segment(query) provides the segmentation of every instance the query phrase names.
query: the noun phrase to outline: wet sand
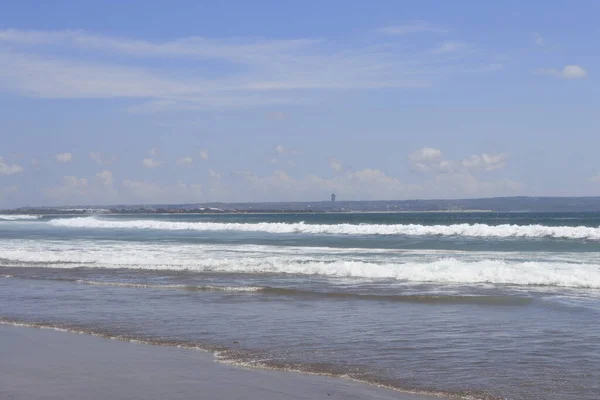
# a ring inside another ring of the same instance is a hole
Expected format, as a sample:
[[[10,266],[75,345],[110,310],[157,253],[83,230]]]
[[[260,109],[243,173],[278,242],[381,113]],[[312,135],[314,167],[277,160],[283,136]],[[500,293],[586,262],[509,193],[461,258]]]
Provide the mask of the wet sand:
[[[221,399],[225,400],[246,399],[334,399],[415,400],[440,399],[436,397],[411,395],[340,379],[278,371],[247,369],[216,363],[211,354],[191,350],[132,343],[58,331],[0,325],[0,399],[5,400],[25,399],[30,400],[79,399],[98,400],[117,399],[136,400]]]

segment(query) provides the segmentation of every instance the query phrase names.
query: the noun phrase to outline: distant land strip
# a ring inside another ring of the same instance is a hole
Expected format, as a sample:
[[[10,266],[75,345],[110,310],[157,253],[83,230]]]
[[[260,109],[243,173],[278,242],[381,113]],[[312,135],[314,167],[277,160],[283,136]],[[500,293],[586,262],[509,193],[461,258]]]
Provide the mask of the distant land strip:
[[[148,213],[217,213],[221,214],[248,213],[316,213],[329,212],[333,213],[420,212],[600,212],[600,197],[498,197],[496,198],[437,200],[397,200],[289,202],[223,203],[166,204],[91,206],[87,205],[55,207],[23,207],[0,211],[4,214],[86,214],[94,213],[117,214]]]

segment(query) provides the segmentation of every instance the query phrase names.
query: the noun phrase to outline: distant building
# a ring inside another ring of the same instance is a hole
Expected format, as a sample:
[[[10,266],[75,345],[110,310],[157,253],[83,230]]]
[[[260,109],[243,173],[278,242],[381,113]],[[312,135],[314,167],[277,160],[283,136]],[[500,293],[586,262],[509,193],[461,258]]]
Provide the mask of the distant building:
[[[337,194],[333,193],[331,195],[331,201],[334,202],[336,201],[336,195]]]

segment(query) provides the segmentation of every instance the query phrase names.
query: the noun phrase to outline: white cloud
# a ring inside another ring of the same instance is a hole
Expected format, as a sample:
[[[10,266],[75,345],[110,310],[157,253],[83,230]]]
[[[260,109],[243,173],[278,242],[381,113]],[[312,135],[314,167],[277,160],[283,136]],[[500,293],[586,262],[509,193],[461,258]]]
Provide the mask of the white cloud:
[[[182,95],[191,92],[191,88],[185,89],[185,83],[179,82],[132,67],[117,66],[109,64],[94,64],[66,59],[55,58],[49,59],[35,55],[3,52],[0,47],[0,85],[7,89],[15,91],[29,97],[69,99],[96,98],[152,98],[178,94]]]
[[[74,176],[63,176],[61,184],[42,190],[42,194],[43,194],[50,199],[61,205],[77,205],[85,204],[86,200],[90,199],[90,186],[87,178],[81,178]]]
[[[337,172],[341,172],[341,171],[343,167],[340,161],[339,161],[335,159],[331,159],[329,162],[329,164],[330,168]]]
[[[442,154],[441,150],[434,148],[428,147],[424,147],[414,152],[409,155],[409,160],[417,162],[437,160],[440,159]]]
[[[152,158],[145,158],[143,161],[143,166],[147,168],[154,168],[159,166],[163,163],[160,161],[156,160]]]
[[[461,42],[451,41],[446,41],[439,46],[434,49],[432,53],[439,54],[447,54],[456,52],[463,49],[467,47],[466,43]]]
[[[45,197],[44,204],[52,203],[56,205],[97,205],[122,204],[152,204],[186,202],[197,202],[203,200],[203,192],[202,185],[179,182],[162,186],[155,182],[151,182],[131,180],[125,180],[116,186],[112,172],[107,170],[99,171],[92,179],[73,176],[65,176],[59,184],[41,191]]]
[[[148,154],[153,157],[157,157],[159,154],[160,153],[158,149],[157,148],[153,148],[148,151]]]
[[[439,58],[424,50],[416,53],[394,43],[366,45],[308,39],[279,40],[259,39],[211,39],[194,37],[180,38],[168,41],[152,41],[96,35],[80,31],[50,31],[0,30],[0,88],[30,97],[86,99],[103,98],[117,98],[136,99],[140,102],[127,107],[130,112],[156,112],[172,110],[194,110],[211,108],[235,108],[262,105],[293,104],[319,101],[319,97],[307,97],[307,89],[330,90],[430,87],[433,76],[455,71],[472,70],[475,66],[468,64],[474,60]],[[154,63],[143,63],[146,58],[166,59],[183,58],[214,61],[235,67],[236,73],[223,73],[210,78],[182,74],[177,68],[156,68]],[[399,26],[384,28],[383,32],[398,34],[421,32],[447,32],[445,28],[419,21]],[[448,42],[439,49],[440,54],[458,50],[463,45],[457,42]],[[273,119],[284,119],[286,114],[280,112],[269,115]],[[75,58],[72,54],[86,54],[86,58]]]
[[[415,170],[422,172],[427,172],[447,174],[467,174],[467,171],[489,171],[502,168],[506,165],[507,155],[503,153],[495,154],[485,153],[472,155],[466,158],[461,161],[444,159],[440,149],[428,147],[424,147],[410,154],[409,159],[412,163]]]
[[[493,154],[483,153],[481,157],[484,162],[485,168],[486,170],[490,170],[502,168],[506,165],[507,154],[503,153],[497,154]]]
[[[277,145],[275,149],[278,154],[283,154],[286,150],[284,146],[280,144],[278,145]]]
[[[179,165],[188,165],[192,164],[193,160],[192,157],[184,157],[179,159],[175,162]]]
[[[75,187],[86,188],[88,185],[88,180],[85,178],[78,178],[74,176],[66,176],[62,179],[67,185]]]
[[[312,46],[316,41],[271,41],[242,43],[236,46],[230,46],[224,41],[202,39],[198,40],[181,39],[165,45],[173,50],[165,52],[162,44],[134,40],[91,37],[83,32],[64,34],[57,32],[45,32],[57,48],[83,47],[93,52],[100,49],[92,44],[102,41],[106,44],[101,50],[121,53],[134,57],[143,54],[153,57],[185,56],[202,53],[201,58],[210,58],[247,66],[249,70],[259,70],[253,74],[243,73],[230,78],[216,78],[212,80],[192,79],[183,79],[167,71],[158,71],[154,73],[131,66],[78,62],[63,58],[47,58],[26,53],[0,53],[0,80],[4,74],[7,78],[4,84],[29,96],[63,98],[111,98],[120,97],[153,99],[158,101],[142,108],[132,108],[137,112],[152,112],[177,105],[184,108],[195,109],[219,104],[228,107],[237,107],[255,104],[285,104],[296,100],[286,97],[270,96],[266,97],[255,92],[301,89],[335,89],[422,86],[423,81],[408,79],[380,80],[377,74],[369,76],[364,73],[372,70],[370,50],[359,51],[352,55],[343,52],[332,55]],[[25,31],[12,31],[11,39],[18,35],[31,36],[40,43],[47,44],[44,35]],[[10,40],[5,37],[5,41],[29,51],[38,49],[18,40]],[[308,47],[315,54],[305,54]],[[174,45],[179,44],[186,42],[185,46]],[[205,51],[207,46],[213,48]]]
[[[40,45],[45,47],[56,46],[72,47],[105,51],[138,57],[174,57],[208,59],[224,59],[239,62],[244,61],[256,63],[260,62],[262,57],[276,56],[283,52],[305,49],[319,41],[310,39],[272,40],[260,39],[247,40],[237,39],[211,39],[199,37],[191,37],[181,38],[170,41],[156,42],[107,36],[96,35],[82,31],[40,31],[9,29],[0,32],[0,42],[32,46]]]
[[[377,31],[390,35],[403,35],[417,33],[430,33],[445,34],[449,32],[447,28],[442,26],[433,24],[425,21],[410,21],[403,24],[381,28]]]
[[[106,187],[112,187],[113,183],[113,176],[112,172],[107,170],[103,170],[103,171],[97,173],[96,176],[98,178],[102,181],[102,184]]]
[[[538,33],[534,32],[532,35],[532,41],[535,45],[542,46],[545,44],[544,38]]]
[[[579,66],[575,65],[568,65],[563,68],[562,74],[564,78],[569,79],[574,79],[585,78],[587,75],[587,71],[583,68]]]
[[[115,161],[116,161],[116,156],[107,156],[102,154],[98,152],[89,152],[89,157],[99,165],[106,165],[110,164]]]
[[[64,152],[66,153],[60,153],[55,155],[56,160],[61,163],[67,163],[71,161],[72,159],[72,154],[68,152]]]
[[[211,199],[226,201],[244,199],[248,201],[307,201],[326,200],[332,191],[338,195],[338,200],[374,200],[420,198],[458,198],[468,196],[488,196],[516,194],[523,186],[509,180],[489,181],[479,179],[467,172],[438,174],[426,179],[419,184],[403,182],[379,169],[373,168],[367,168],[356,171],[347,171],[330,178],[313,175],[296,178],[283,171],[278,170],[269,175],[260,176],[248,171],[236,173],[233,181],[229,185],[222,182],[209,188],[206,193]]]
[[[221,174],[211,169],[208,173],[208,184],[179,182],[163,185],[157,182],[126,179],[119,185],[115,185],[113,174],[107,170],[100,171],[92,179],[70,176],[63,177],[62,184],[44,190],[43,195],[57,204],[149,204],[217,201],[302,201],[325,200],[333,190],[340,200],[374,200],[420,198],[461,198],[473,196],[517,195],[523,186],[508,179],[492,181],[478,179],[471,171],[483,170],[487,164],[495,165],[501,162],[499,156],[482,155],[469,168],[463,167],[460,162],[437,159],[438,166],[446,162],[453,165],[454,170],[442,173],[440,166],[435,174],[422,175],[420,183],[407,183],[376,168],[343,171],[331,177],[324,177],[311,174],[301,177],[295,177],[281,170],[277,170],[263,177],[248,171],[239,172],[223,178]]]
[[[466,158],[461,162],[464,167],[469,168],[476,168],[480,166],[482,162],[482,158],[478,155],[473,155],[471,156]]]
[[[492,154],[484,153],[480,155],[475,154],[461,161],[462,166],[469,169],[482,169],[488,171],[502,168],[505,166],[507,157],[505,153],[496,154]]]
[[[186,202],[197,202],[203,200],[203,189],[201,184],[177,182],[163,186],[155,182],[138,181],[125,179],[117,186],[112,171],[104,170],[97,173],[90,179],[83,177],[65,176],[59,184],[48,188],[41,191],[44,197],[44,204],[67,205],[98,205],[121,204],[152,204]]]
[[[6,176],[15,174],[19,173],[23,171],[23,169],[20,165],[14,164],[8,164],[4,162],[2,157],[0,157],[0,176]]]
[[[200,156],[202,160],[208,160],[209,158],[209,154],[207,150],[201,150],[200,152]]]
[[[587,71],[582,67],[575,65],[567,65],[560,71],[556,69],[552,68],[548,69],[536,69],[532,71],[534,74],[541,75],[545,75],[557,77],[567,79],[579,79],[587,77]]]

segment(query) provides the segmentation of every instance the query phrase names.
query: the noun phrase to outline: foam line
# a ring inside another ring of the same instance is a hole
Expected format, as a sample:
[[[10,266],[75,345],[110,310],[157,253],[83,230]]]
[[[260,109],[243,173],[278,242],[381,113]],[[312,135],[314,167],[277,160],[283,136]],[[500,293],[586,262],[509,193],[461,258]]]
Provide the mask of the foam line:
[[[35,220],[41,218],[41,216],[37,215],[27,215],[13,214],[9,214],[7,215],[0,215],[0,221],[8,221],[29,220]]]
[[[307,224],[303,222],[295,223],[270,223],[266,222],[254,223],[187,222],[147,220],[127,220],[103,219],[95,217],[78,217],[80,218],[56,219],[47,222],[55,227],[76,228],[107,229],[135,229],[177,231],[184,230],[207,231],[260,232],[276,234],[312,234],[361,235],[398,235],[421,236],[455,236],[505,238],[550,238],[600,240],[600,227],[575,226],[515,225],[505,224],[501,225],[471,224],[437,225],[399,224],[392,225],[378,224]]]

